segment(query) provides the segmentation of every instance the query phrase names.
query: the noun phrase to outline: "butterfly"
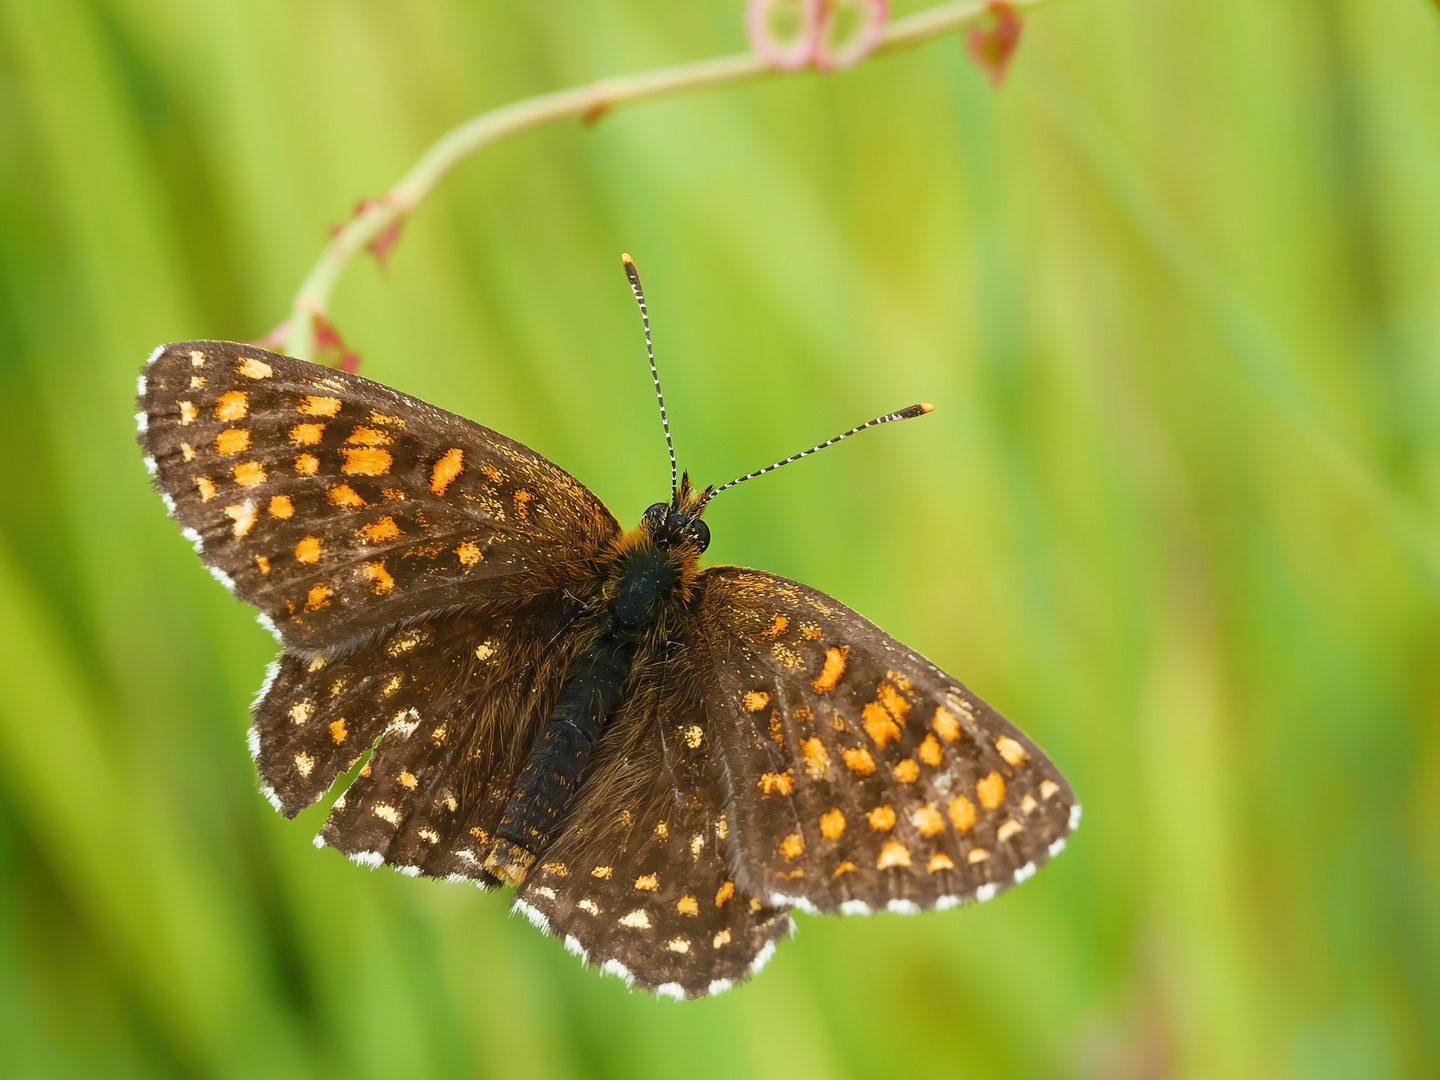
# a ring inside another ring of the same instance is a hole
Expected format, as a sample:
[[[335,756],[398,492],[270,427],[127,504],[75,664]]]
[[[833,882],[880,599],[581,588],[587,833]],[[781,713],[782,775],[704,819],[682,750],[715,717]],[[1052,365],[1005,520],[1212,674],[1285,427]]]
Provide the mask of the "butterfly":
[[[238,343],[196,340],[158,347],[140,375],[138,424],[146,465],[170,513],[217,580],[258,611],[282,648],[257,696],[248,740],[266,797],[290,818],[346,779],[316,840],[365,865],[490,887],[515,886],[512,907],[585,961],[655,994],[687,999],[719,992],[757,973],[794,927],[791,913],[917,912],[985,900],[1028,877],[1063,848],[1081,813],[1067,780],[1025,734],[945,672],[828,595],[761,570],[698,564],[710,538],[702,513],[714,494],[869,427],[929,412],[924,404],[890,414],[719,488],[698,488],[677,471],[639,276],[626,255],[671,455],[672,493],[627,530],[581,482],[521,443],[368,379]]]

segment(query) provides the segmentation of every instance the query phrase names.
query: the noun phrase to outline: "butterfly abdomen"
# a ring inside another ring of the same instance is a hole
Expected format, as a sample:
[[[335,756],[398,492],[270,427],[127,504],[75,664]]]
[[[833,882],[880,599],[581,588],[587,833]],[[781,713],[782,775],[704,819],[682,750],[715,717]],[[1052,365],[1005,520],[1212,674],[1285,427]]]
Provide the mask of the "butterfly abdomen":
[[[522,884],[530,866],[555,835],[578,788],[611,707],[630,678],[638,654],[644,651],[666,603],[681,587],[685,566],[669,549],[640,540],[615,561],[613,588],[593,646],[576,658],[567,673],[558,698],[537,735],[496,832],[496,844],[485,865],[488,870],[515,883]]]

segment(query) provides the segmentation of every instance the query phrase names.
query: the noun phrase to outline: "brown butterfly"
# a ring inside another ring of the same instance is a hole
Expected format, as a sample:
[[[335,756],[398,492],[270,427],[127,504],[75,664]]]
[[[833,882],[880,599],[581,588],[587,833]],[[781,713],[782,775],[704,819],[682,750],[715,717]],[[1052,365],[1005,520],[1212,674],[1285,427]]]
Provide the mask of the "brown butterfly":
[[[649,991],[684,998],[719,992],[756,973],[792,928],[791,909],[829,913],[912,912],[986,899],[1031,875],[1062,848],[1081,811],[1066,780],[1032,741],[952,677],[824,593],[757,570],[697,564],[709,541],[703,508],[719,492],[872,426],[928,413],[928,404],[889,414],[727,485],[698,490],[672,465],[672,495],[626,531],[592,492],[523,444],[364,378],[232,342],[194,341],[159,347],[139,378],[140,442],[162,498],[216,578],[258,610],[283,647],[257,698],[249,742],[268,798],[292,817],[357,766],[317,839],[363,864],[490,886],[517,885],[512,907],[587,961]],[[634,262],[624,256],[657,386],[648,315]]]

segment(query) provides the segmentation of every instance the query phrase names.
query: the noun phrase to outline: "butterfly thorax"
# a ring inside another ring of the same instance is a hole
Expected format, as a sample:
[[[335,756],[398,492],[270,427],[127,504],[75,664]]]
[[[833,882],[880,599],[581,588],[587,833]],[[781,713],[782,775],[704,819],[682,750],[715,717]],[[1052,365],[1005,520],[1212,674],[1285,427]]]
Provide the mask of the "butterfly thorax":
[[[701,520],[699,498],[685,481],[670,504],[654,504],[634,529],[617,538],[605,556],[606,582],[594,621],[592,645],[573,660],[567,671],[558,696],[535,738],[496,832],[496,842],[484,866],[489,872],[518,886],[556,833],[581,784],[606,720],[637,667],[642,668],[668,646],[666,628],[677,621],[666,614],[678,614],[690,604],[698,572],[698,560],[710,538]]]

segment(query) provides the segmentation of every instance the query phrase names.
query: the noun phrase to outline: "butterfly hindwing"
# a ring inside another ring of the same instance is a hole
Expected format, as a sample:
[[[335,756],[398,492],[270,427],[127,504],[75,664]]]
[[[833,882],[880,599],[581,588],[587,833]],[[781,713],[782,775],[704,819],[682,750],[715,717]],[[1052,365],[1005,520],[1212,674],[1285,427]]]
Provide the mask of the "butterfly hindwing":
[[[962,685],[860,616],[817,590],[762,572],[719,566],[701,574],[700,615],[711,660],[710,728],[718,734],[731,786],[729,793],[738,882],[761,897],[818,911],[920,910],[988,897],[1029,876],[1061,847],[1078,820],[1079,808],[1065,779],[1032,741]]]
[[[397,622],[448,607],[559,589],[584,578],[586,555],[598,552],[620,530],[604,505],[564,471],[514,440],[355,375],[231,342],[195,341],[166,346],[146,365],[140,386],[140,437],[157,485],[204,560],[242,598],[260,608],[287,646],[315,650],[355,643]]]
[[[406,625],[355,653],[334,659],[283,654],[276,675],[258,701],[250,740],[258,769],[276,805],[290,817],[322,796],[340,774],[366,759],[362,769],[336,801],[319,838],[358,861],[442,877],[460,875],[490,882],[481,868],[517,772],[575,648],[563,635],[585,605],[581,596],[540,597],[507,615],[458,610]]]
[[[756,973],[772,955],[776,942],[794,929],[788,906],[771,904],[739,891],[729,865],[730,839],[724,812],[720,763],[704,727],[705,708],[695,695],[700,682],[678,665],[666,678],[670,692],[642,693],[611,722],[597,772],[588,780],[562,834],[516,895],[515,907],[543,930],[563,940],[569,950],[636,987],[681,999],[722,991]],[[628,794],[622,803],[613,797],[618,791]]]

